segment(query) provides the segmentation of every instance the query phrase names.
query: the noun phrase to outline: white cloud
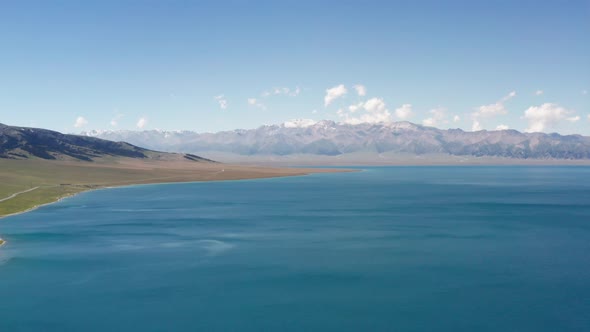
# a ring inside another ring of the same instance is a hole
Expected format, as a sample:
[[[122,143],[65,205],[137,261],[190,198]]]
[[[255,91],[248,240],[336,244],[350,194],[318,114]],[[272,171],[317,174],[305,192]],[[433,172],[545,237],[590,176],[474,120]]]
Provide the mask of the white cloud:
[[[524,114],[524,118],[528,121],[529,124],[525,131],[528,132],[543,132],[546,128],[554,126],[566,117],[569,112],[564,108],[556,104],[550,103],[545,103],[539,106],[532,106],[527,109]]]
[[[289,93],[290,88],[273,88],[273,94],[278,95],[285,94]]]
[[[362,96],[366,96],[367,90],[366,92],[366,87],[363,85],[357,84],[359,85],[355,85],[354,88],[359,96],[364,97]]]
[[[433,109],[428,112],[432,115],[430,117],[425,119],[422,121],[423,125],[427,126],[434,127],[443,123],[448,123],[448,120],[446,120],[446,109],[441,107],[439,108]]]
[[[476,119],[473,122],[472,127],[472,131],[481,131],[482,129],[480,122]]]
[[[487,118],[496,116],[500,115],[504,115],[508,113],[507,109],[505,107],[505,103],[516,96],[516,92],[514,90],[499,100],[495,104],[483,105],[476,108],[476,112],[472,114],[473,122],[472,127],[472,131],[478,131],[483,129],[481,125],[480,118]]]
[[[223,94],[219,95],[214,97],[214,98],[218,103],[220,108],[223,110],[227,109],[228,105],[228,101],[227,100],[224,96]]]
[[[248,98],[247,101],[249,105],[257,107],[261,109],[266,110],[266,106],[260,102],[257,98]]]
[[[496,130],[500,131],[504,130],[508,130],[509,128],[509,126],[502,124],[501,124],[497,126],[496,129]]]
[[[125,115],[124,114],[118,113],[117,113],[114,118],[110,121],[110,125],[114,127],[117,127],[121,118]]]
[[[353,113],[360,109],[362,109],[364,106],[364,102],[359,102],[361,103],[350,105],[348,108],[351,113]]]
[[[401,107],[396,109],[395,111],[395,115],[400,119],[405,120],[411,117],[413,113],[412,110],[412,105],[410,104],[403,104]]]
[[[286,87],[275,87],[269,90],[262,92],[261,96],[264,97],[268,97],[272,95],[281,95],[295,97],[299,95],[301,91],[300,87],[297,86],[293,89]]]
[[[507,114],[507,111],[504,104],[511,99],[516,96],[516,92],[512,91],[494,104],[485,105],[479,106],[481,107],[476,108],[476,113],[474,113],[474,116],[488,117]]]
[[[314,111],[313,109],[311,113],[314,114],[318,113],[318,112],[315,108]]]
[[[566,119],[568,121],[573,123],[578,121],[582,118],[579,116],[572,116],[574,117],[570,117]]]
[[[312,126],[317,123],[317,122],[311,119],[294,119],[283,123],[283,126],[287,128],[304,128]]]
[[[435,122],[434,118],[427,118],[422,121],[423,125],[433,127],[431,126],[435,126]]]
[[[81,116],[78,116],[75,121],[74,126],[76,128],[80,128],[86,126],[88,123],[87,119]]]
[[[147,125],[148,121],[148,119],[144,117],[141,117],[138,121],[136,125],[138,128],[142,129]]]
[[[365,102],[364,106],[365,110],[371,113],[375,113],[387,111],[385,102],[380,98],[372,98]]]
[[[348,91],[347,91],[346,87],[342,84],[326,90],[326,96],[324,97],[324,101],[325,107],[326,107],[331,104],[334,100],[343,96],[347,94]]]
[[[545,92],[542,90],[537,90],[535,93],[536,96],[539,96],[543,94]]]
[[[337,112],[338,116],[343,119],[344,123],[352,124],[369,123],[391,122],[391,115],[383,99],[379,98],[372,98],[364,102],[358,104],[349,106],[348,112],[343,109],[339,109]],[[358,112],[365,112],[356,116],[352,116],[352,114]]]
[[[453,118],[453,122],[455,122],[455,123],[460,121],[460,117],[457,115],[456,114]]]

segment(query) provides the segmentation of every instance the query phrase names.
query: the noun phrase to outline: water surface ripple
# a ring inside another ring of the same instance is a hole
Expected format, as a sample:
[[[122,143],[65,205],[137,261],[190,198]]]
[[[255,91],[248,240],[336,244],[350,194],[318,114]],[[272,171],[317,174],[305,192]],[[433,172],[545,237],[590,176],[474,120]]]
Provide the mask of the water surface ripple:
[[[0,220],[0,233],[9,243],[0,250],[0,331],[433,331],[590,331],[590,167],[509,167],[399,167],[367,168],[362,172],[247,181],[135,186],[86,193],[26,214]]]

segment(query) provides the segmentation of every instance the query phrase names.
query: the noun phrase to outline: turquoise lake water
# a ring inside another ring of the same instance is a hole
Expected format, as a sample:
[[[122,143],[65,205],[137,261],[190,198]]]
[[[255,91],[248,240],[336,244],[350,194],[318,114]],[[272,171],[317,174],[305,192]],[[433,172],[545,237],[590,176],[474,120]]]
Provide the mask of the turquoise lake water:
[[[0,250],[0,331],[406,331],[590,331],[590,167],[393,167],[365,169],[361,172],[263,180],[138,186],[88,192],[29,213],[0,220],[0,233],[9,243]]]

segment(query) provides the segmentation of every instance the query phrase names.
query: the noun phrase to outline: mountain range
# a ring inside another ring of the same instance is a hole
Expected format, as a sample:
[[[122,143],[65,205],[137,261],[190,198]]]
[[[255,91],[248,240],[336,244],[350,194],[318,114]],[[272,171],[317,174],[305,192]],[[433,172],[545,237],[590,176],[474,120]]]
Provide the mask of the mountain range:
[[[327,120],[316,122],[305,120],[299,120],[276,125],[269,125],[247,130],[242,129],[212,133],[199,133],[191,131],[171,131],[153,130],[139,131],[117,130],[83,132],[85,136],[96,137],[113,141],[123,141],[155,150],[205,154],[218,152],[229,153],[245,156],[287,156],[291,155],[336,156],[358,153],[377,155],[386,153],[422,156],[431,154],[455,156],[492,157],[523,159],[590,159],[590,137],[578,135],[568,135],[537,133],[524,133],[514,130],[483,131],[467,132],[460,129],[450,129],[446,130],[414,124],[409,122],[396,122],[376,124],[364,124],[350,125]]]
[[[121,157],[142,159],[169,160],[211,161],[204,158],[189,154],[176,154],[159,152],[143,148],[124,142],[115,142],[98,138],[78,135],[69,135],[50,130],[34,128],[18,127],[0,124],[0,158],[7,159],[26,159],[37,158],[49,160],[67,160],[90,161],[107,157]]]

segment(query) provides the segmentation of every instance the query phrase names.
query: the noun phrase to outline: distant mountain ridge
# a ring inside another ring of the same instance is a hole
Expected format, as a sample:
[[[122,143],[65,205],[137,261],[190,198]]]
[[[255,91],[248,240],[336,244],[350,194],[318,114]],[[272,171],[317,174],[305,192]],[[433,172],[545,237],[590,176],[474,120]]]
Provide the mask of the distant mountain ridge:
[[[256,155],[279,155],[306,154],[328,156],[336,156],[354,152],[399,153],[419,155],[434,154],[446,154],[454,156],[497,157],[525,159],[590,159],[590,137],[578,135],[567,135],[536,133],[523,133],[513,130],[467,132],[460,129],[451,129],[445,130],[404,122],[350,125],[328,121],[313,123],[302,121],[295,121],[277,125],[262,126],[256,129],[246,130],[241,129],[214,133],[200,133],[189,131],[163,131],[159,130],[137,131],[96,131],[83,133],[84,135],[117,141],[124,141],[154,149],[187,153],[226,152],[249,156]]]
[[[0,158],[11,159],[21,159],[38,158],[52,160],[72,160],[91,161],[96,158],[107,157],[121,157],[147,159],[172,158],[172,154],[159,152],[146,149],[124,142],[115,142],[94,137],[64,134],[54,131],[43,129],[11,126],[0,124]],[[182,158],[194,161],[211,161],[194,155],[177,155],[176,159]]]

